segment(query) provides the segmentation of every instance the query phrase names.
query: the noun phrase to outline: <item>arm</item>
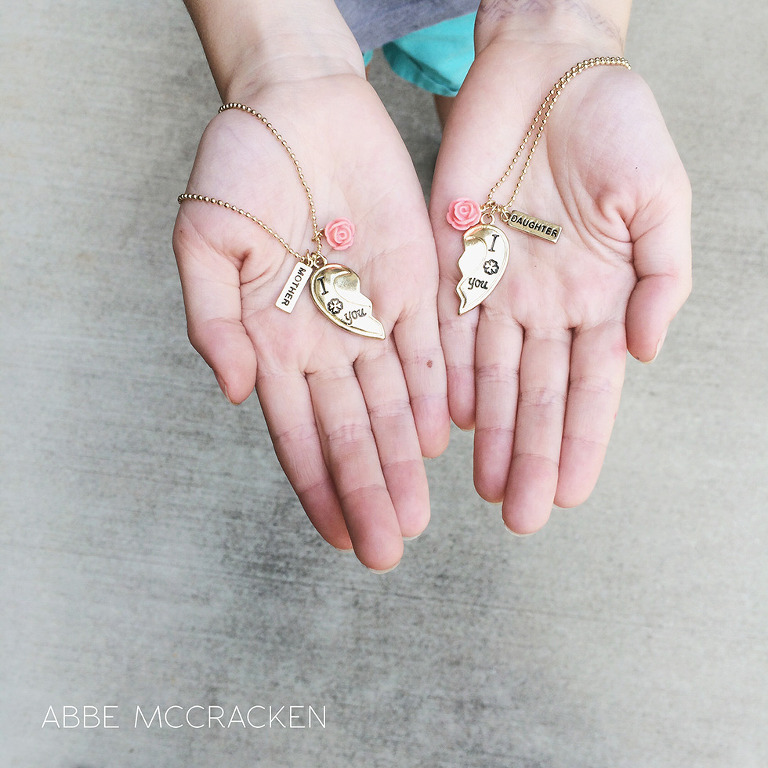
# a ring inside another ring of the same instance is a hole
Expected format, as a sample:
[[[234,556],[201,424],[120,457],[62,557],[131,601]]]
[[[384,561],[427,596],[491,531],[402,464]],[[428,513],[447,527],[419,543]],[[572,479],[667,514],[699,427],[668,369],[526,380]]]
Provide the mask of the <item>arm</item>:
[[[332,0],[304,0],[288,2],[268,0],[218,0],[214,3],[203,0],[184,0],[201,40],[215,83],[224,102],[240,99],[266,85],[303,81],[309,76],[331,76],[339,74],[354,74],[363,77],[363,65],[359,48]]]
[[[478,48],[483,49],[494,39],[503,38],[513,43],[553,45],[581,45],[593,51],[592,55],[623,55],[631,8],[631,0],[482,0],[479,6],[476,33]]]

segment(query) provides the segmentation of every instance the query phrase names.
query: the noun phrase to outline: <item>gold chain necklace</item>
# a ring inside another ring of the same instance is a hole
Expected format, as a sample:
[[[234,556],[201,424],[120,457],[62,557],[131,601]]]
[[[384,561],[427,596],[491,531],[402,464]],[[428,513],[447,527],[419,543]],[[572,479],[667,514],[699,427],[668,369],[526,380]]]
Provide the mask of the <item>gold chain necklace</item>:
[[[490,189],[485,203],[481,206],[469,198],[461,198],[452,202],[449,207],[447,219],[451,226],[464,233],[464,251],[458,263],[462,276],[456,289],[460,299],[459,314],[467,312],[479,305],[498,285],[508,264],[510,247],[508,237],[495,223],[495,214],[509,227],[554,243],[558,241],[563,227],[512,208],[528,170],[550,114],[562,91],[572,79],[583,72],[596,66],[620,66],[630,69],[629,63],[622,57],[595,57],[580,62],[563,74],[546,95],[510,164],[501,177]],[[503,206],[494,200],[494,194],[510,176],[527,148],[528,152],[510,199]]]
[[[333,221],[322,230],[318,228],[316,210],[311,190],[295,154],[284,138],[262,114],[241,103],[231,102],[220,107],[219,113],[231,109],[238,109],[256,117],[281,144],[293,163],[309,204],[314,250],[302,254],[292,248],[276,231],[250,212],[218,198],[186,192],[178,196],[178,202],[197,201],[217,205],[246,217],[279,242],[297,261],[274,306],[288,313],[292,312],[297,300],[308,281],[312,297],[319,310],[335,324],[344,329],[365,337],[384,339],[386,334],[383,325],[373,314],[372,302],[360,290],[360,281],[356,272],[343,265],[329,262],[323,255],[323,237],[335,250],[345,250],[354,243],[354,226],[348,219],[340,218]]]

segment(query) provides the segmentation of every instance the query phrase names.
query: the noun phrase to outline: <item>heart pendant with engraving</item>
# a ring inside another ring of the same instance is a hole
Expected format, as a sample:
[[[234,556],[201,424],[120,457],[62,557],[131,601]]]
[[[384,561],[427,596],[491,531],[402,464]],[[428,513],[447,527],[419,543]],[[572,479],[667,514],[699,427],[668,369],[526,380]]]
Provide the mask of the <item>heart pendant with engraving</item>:
[[[509,261],[509,242],[503,231],[490,224],[478,224],[464,232],[464,250],[458,262],[462,277],[456,288],[461,301],[458,314],[467,312],[479,305],[495,288],[503,275]]]
[[[312,297],[321,312],[333,322],[346,330],[366,337],[384,339],[386,335],[382,323],[374,317],[372,303],[360,290],[360,280],[356,273],[343,265],[335,264],[328,264],[316,270],[311,279],[311,291]]]

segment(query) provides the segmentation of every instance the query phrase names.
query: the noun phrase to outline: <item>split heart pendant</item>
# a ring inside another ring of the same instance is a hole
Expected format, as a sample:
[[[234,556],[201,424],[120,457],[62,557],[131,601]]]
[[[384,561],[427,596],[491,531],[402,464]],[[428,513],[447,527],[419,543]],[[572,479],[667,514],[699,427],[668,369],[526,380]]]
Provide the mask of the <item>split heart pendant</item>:
[[[383,339],[386,335],[383,325],[373,314],[373,306],[371,300],[360,291],[360,280],[357,274],[347,267],[339,264],[327,264],[315,271],[311,278],[311,295],[316,305],[325,316],[341,328],[365,337]]]
[[[503,231],[494,225],[480,223],[464,232],[464,250],[458,262],[462,277],[456,288],[460,300],[459,315],[467,312],[478,306],[495,288],[505,272],[509,259],[509,242]]]
[[[504,207],[494,201],[492,196],[496,189],[505,181],[525,146],[527,137],[506,172],[491,190],[485,203],[481,206],[471,198],[458,198],[450,203],[446,216],[448,224],[463,234],[464,249],[458,261],[461,277],[456,287],[456,291],[460,299],[459,315],[469,312],[483,302],[498,285],[508,265],[510,248],[509,241],[505,233],[494,225],[495,218],[494,214],[498,212],[503,223],[512,228],[554,243],[558,241],[562,230],[560,226],[509,208],[517,194],[536,144],[534,143],[511,199]]]

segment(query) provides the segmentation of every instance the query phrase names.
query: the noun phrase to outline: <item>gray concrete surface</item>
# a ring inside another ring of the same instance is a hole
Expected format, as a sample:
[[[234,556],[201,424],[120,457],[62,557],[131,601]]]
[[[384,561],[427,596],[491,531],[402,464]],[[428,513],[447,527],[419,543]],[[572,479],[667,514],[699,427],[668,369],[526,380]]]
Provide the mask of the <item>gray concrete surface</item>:
[[[434,522],[391,575],[378,577],[319,541],[276,464],[256,399],[237,409],[227,406],[207,368],[188,345],[169,234],[199,135],[218,102],[193,30],[179,2],[75,2],[5,4],[0,22],[0,768],[187,768],[248,765],[306,768],[764,768],[768,763],[768,534],[766,474],[768,272],[765,261],[768,102],[764,94],[768,13],[764,3],[650,2],[637,4],[628,55],[654,88],[693,180],[696,289],[654,366],[630,364],[620,416],[601,481],[591,500],[577,511],[558,512],[540,535],[518,541],[504,532],[498,512],[471,491],[471,436],[456,433],[447,455],[429,463]],[[203,728],[133,727],[137,704],[149,713],[158,705],[241,707],[294,705],[298,723],[306,723],[307,706],[326,712],[326,728]],[[375,76],[427,182],[439,134],[427,97],[393,81],[378,64]],[[41,728],[49,707],[115,706],[117,728]]]

